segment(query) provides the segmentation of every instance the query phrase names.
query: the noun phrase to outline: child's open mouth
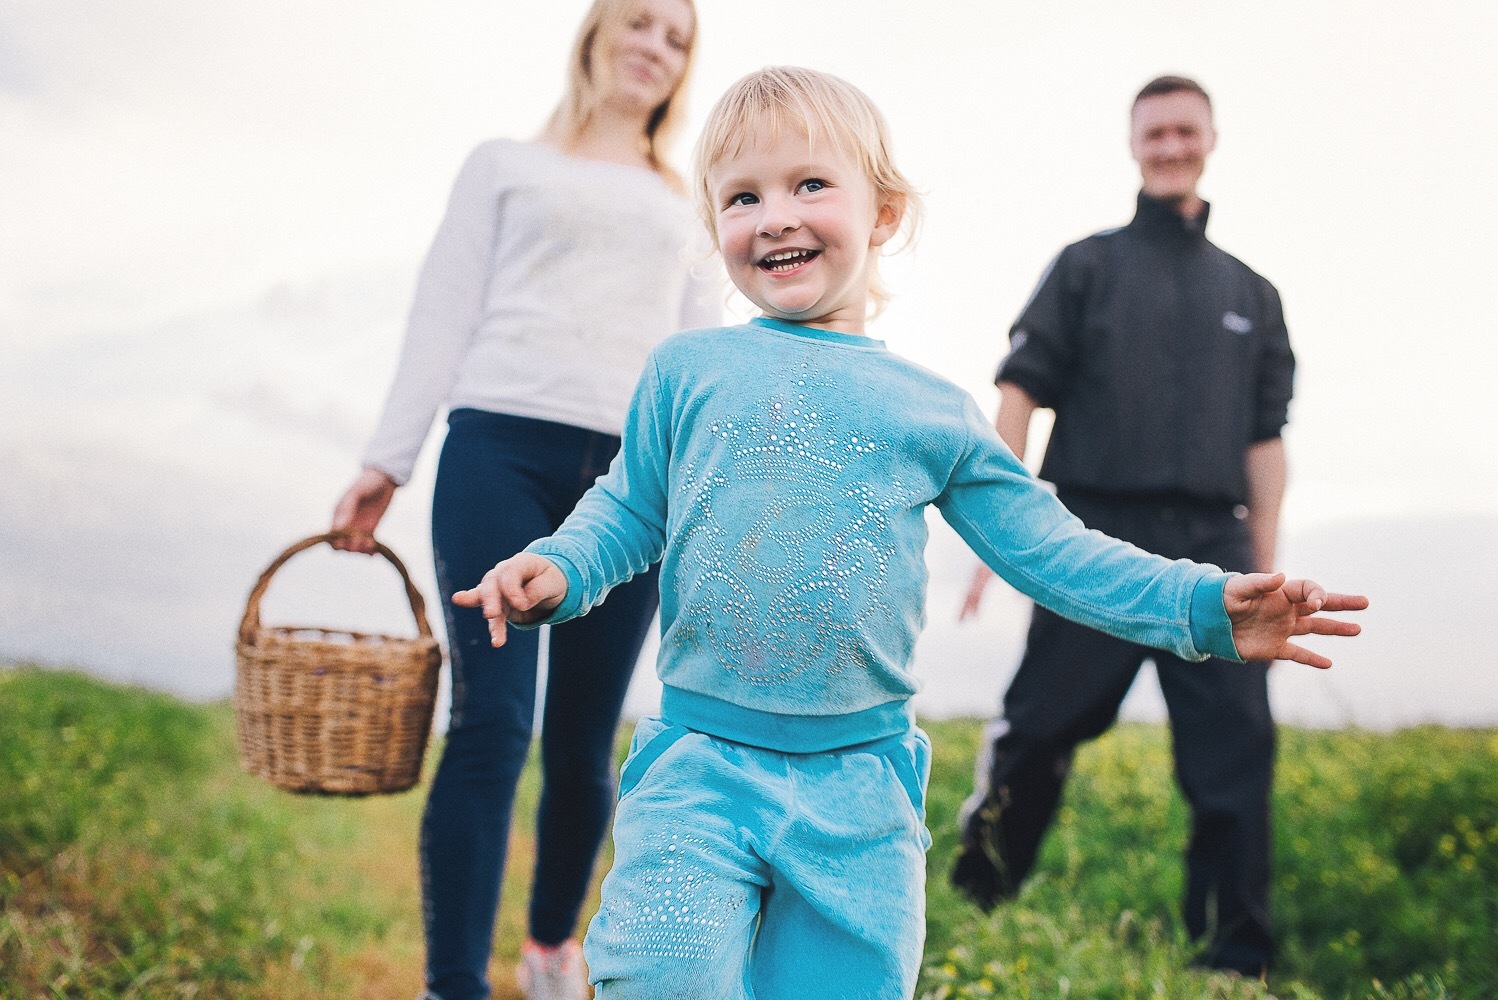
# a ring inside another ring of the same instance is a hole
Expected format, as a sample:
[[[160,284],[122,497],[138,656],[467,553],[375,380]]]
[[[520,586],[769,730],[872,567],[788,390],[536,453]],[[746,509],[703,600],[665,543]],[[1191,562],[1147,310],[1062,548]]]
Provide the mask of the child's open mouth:
[[[759,267],[770,272],[787,272],[813,259],[819,255],[820,251],[801,249],[794,249],[769,254],[760,262]]]

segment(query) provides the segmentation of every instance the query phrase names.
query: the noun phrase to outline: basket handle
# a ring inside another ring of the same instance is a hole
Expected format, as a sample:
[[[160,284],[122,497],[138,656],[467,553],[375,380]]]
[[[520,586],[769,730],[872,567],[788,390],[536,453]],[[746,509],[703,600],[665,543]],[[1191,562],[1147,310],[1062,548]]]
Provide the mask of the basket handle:
[[[264,570],[249,594],[245,612],[239,628],[239,638],[246,643],[253,643],[254,635],[260,625],[260,603],[274,574],[294,555],[322,543],[351,537],[356,533],[347,531],[334,531],[308,537],[289,546]],[[400,574],[421,638],[432,638],[433,634],[427,619],[424,600],[404,565],[391,549],[375,539],[374,543],[378,553],[393,565]]]

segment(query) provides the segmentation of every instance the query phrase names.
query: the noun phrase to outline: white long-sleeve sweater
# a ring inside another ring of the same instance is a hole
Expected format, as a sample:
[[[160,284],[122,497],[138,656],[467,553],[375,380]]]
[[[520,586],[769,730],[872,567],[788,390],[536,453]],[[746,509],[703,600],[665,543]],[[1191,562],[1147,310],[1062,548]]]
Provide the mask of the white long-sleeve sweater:
[[[545,144],[495,140],[480,145],[464,163],[419,279],[397,374],[363,463],[405,483],[439,408],[467,407],[563,423],[618,435],[636,381],[650,348],[677,330],[716,324],[722,309],[721,285],[689,203],[650,170],[571,156]]]

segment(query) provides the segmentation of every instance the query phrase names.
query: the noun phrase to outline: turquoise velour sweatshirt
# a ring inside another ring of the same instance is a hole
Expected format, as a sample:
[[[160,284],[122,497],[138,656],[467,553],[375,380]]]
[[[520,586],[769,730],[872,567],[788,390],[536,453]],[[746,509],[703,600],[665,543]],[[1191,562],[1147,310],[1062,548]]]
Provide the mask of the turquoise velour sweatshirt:
[[[674,723],[735,741],[787,752],[818,752],[902,733],[913,723],[908,701],[919,686],[910,669],[914,643],[924,623],[926,507],[932,503],[979,556],[1012,586],[1059,614],[1117,636],[1198,661],[1212,655],[1239,660],[1222,600],[1227,575],[1214,567],[1165,559],[1083,527],[1014,457],[965,391],[888,351],[882,341],[759,318],[747,325],[681,333],[655,348],[636,388],[619,455],[555,534],[527,547],[560,567],[569,587],[550,623],[584,614],[612,588],[661,558],[661,643],[657,669],[664,686],[662,714]]]

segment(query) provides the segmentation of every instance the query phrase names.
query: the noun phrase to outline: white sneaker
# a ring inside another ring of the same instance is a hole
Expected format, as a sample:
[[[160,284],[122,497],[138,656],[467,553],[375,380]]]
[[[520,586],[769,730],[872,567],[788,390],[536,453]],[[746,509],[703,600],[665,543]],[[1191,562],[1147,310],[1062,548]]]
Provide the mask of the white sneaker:
[[[570,939],[554,947],[547,947],[529,939],[522,944],[521,959],[516,971],[517,981],[524,996],[531,1000],[589,1000],[592,994],[585,977],[580,944],[575,940]]]

